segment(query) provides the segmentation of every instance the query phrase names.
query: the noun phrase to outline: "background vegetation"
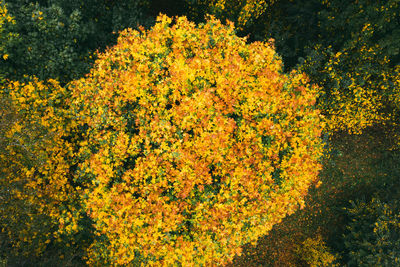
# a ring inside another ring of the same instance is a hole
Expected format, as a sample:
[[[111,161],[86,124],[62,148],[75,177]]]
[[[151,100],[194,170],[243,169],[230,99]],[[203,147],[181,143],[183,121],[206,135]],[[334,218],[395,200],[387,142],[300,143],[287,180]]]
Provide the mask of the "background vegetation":
[[[304,208],[285,218],[255,244],[244,245],[242,256],[235,257],[233,265],[254,266],[373,266],[398,265],[399,252],[399,146],[398,133],[400,90],[400,50],[398,44],[400,40],[400,1],[338,0],[271,0],[260,1],[244,0],[117,1],[101,0],[82,1],[46,0],[41,1],[15,0],[0,1],[0,82],[1,86],[0,123],[0,228],[0,264],[8,266],[82,266],[86,261],[86,252],[95,240],[99,241],[93,221],[82,209],[82,182],[64,173],[79,173],[78,163],[84,160],[84,151],[80,151],[82,158],[72,156],[91,133],[84,125],[74,124],[78,116],[67,112],[72,95],[66,84],[85,76],[92,67],[100,52],[116,44],[119,31],[128,27],[137,28],[141,25],[148,29],[155,23],[155,17],[161,12],[171,16],[184,15],[196,23],[204,22],[207,13],[223,21],[227,19],[234,22],[237,36],[246,36],[249,44],[255,41],[271,42],[271,37],[284,66],[280,72],[289,73],[294,70],[306,73],[311,83],[319,86],[316,104],[326,119],[322,140],[326,146],[319,179],[323,183],[310,189]],[[64,136],[57,135],[60,131],[69,133]],[[138,264],[142,259],[137,255]]]

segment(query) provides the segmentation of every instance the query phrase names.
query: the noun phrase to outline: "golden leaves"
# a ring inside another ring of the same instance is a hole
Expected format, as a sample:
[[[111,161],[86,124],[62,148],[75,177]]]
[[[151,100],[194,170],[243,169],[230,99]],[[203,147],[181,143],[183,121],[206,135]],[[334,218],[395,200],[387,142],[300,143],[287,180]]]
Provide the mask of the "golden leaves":
[[[212,16],[207,23],[197,26],[180,16],[171,27],[172,19],[161,15],[156,25],[149,31],[123,31],[116,45],[100,55],[89,75],[62,88],[55,81],[41,82],[34,80],[25,84],[15,83],[10,85],[10,95],[29,121],[47,130],[51,137],[47,142],[46,150],[40,150],[43,164],[25,172],[33,177],[28,186],[51,200],[48,205],[39,205],[57,220],[58,228],[54,235],[57,240],[64,234],[70,235],[83,230],[79,222],[85,212],[92,219],[96,237],[88,249],[88,262],[93,265],[102,262],[114,265],[130,264],[139,258],[148,264],[207,264],[211,262],[223,263],[232,259],[244,243],[255,240],[301,204],[309,186],[317,177],[322,146],[320,142],[321,124],[319,112],[313,106],[315,99],[315,88],[308,85],[308,78],[298,72],[283,76],[281,62],[270,45],[259,42],[247,45],[245,39],[235,36],[233,25],[224,26]],[[20,124],[15,123],[11,135],[25,130]]]
[[[311,182],[315,180],[319,168],[318,159],[321,154],[319,114],[312,106],[315,97],[306,77],[301,74],[281,75],[282,65],[270,45],[258,42],[247,46],[244,39],[235,36],[233,26],[224,26],[212,17],[205,25],[196,26],[181,16],[171,27],[172,19],[162,15],[155,26],[149,31],[136,32],[127,30],[122,33],[116,46],[100,56],[90,75],[69,85],[73,90],[73,117],[82,118],[75,127],[88,127],[85,141],[79,144],[92,148],[80,151],[92,151],[91,156],[79,164],[88,168],[87,196],[83,203],[94,222],[99,236],[109,241],[96,240],[90,249],[91,262],[98,256],[115,264],[129,264],[138,252],[149,262],[195,264],[229,261],[245,242],[256,239],[288,213],[292,213],[296,203],[300,204]]]

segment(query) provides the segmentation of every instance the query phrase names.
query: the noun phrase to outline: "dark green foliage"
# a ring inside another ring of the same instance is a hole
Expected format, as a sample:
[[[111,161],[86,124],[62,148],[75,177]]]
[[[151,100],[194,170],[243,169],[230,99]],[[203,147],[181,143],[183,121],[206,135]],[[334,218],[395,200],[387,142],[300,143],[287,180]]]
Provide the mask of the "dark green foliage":
[[[149,7],[149,13],[152,17],[156,17],[157,16],[161,13],[165,14],[169,16],[178,16],[185,15],[189,17],[188,8],[186,2],[186,0],[150,0]]]
[[[399,64],[400,49],[398,44],[400,40],[400,25],[399,14],[400,8],[398,0],[382,0],[376,1],[370,0],[352,1],[336,0],[334,1],[328,1],[319,15],[321,27],[320,43],[327,47],[331,45],[335,50],[339,50],[343,48],[355,46],[357,39],[363,40],[370,47],[377,45],[380,47],[380,54],[389,58],[393,64]],[[362,30],[366,25],[370,25],[372,29],[372,33],[363,33]]]
[[[19,80],[25,75],[34,75],[40,79],[56,78],[62,83],[79,77],[88,70],[94,59],[94,51],[111,45],[116,41],[117,32],[127,27],[136,27],[150,23],[146,16],[147,1],[134,0],[126,1],[89,0],[84,2],[76,0],[45,0],[39,1],[7,0],[6,4],[10,14],[15,20],[16,24],[6,24],[4,34],[12,32],[17,36],[7,44],[5,49],[10,57],[1,63],[0,73],[5,73],[6,78]]]
[[[310,51],[310,48],[320,41],[319,14],[322,8],[322,4],[320,0],[299,0],[295,1],[289,0],[279,0],[274,2],[260,18],[255,20],[253,24],[249,25],[243,34],[248,34],[251,40],[266,40],[270,38],[274,38],[277,51],[282,57],[284,61],[286,72],[299,63],[302,63]]]
[[[351,202],[352,206],[346,209],[349,219],[348,230],[344,237],[344,244],[346,248],[346,254],[344,254],[346,260],[347,266],[398,266],[400,263],[400,214],[398,208],[392,207],[395,205],[389,205],[374,197],[370,202],[362,201]]]
[[[340,120],[344,121],[342,126],[337,127],[344,129],[356,128],[361,129],[367,125],[378,124],[386,120],[392,120],[390,117],[397,113],[399,108],[395,100],[398,96],[398,90],[393,82],[399,77],[395,68],[400,62],[399,52],[400,30],[400,10],[399,1],[395,0],[385,1],[337,1],[328,1],[318,13],[318,38],[309,45],[309,52],[306,56],[306,61],[299,67],[308,74],[313,82],[318,84],[322,87],[323,94],[319,100],[320,106],[330,118],[336,121]],[[342,104],[349,108],[347,112],[343,111]],[[335,116],[340,119],[333,118]]]

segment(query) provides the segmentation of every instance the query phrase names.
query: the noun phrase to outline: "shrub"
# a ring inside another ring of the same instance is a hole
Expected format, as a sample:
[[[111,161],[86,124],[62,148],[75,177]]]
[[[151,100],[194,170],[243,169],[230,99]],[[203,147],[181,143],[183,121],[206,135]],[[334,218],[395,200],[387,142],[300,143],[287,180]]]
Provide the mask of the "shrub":
[[[308,238],[305,240],[297,247],[296,252],[299,258],[309,266],[311,267],[322,266],[338,266],[334,264],[336,259],[335,255],[331,253],[320,235],[319,235],[314,238]]]

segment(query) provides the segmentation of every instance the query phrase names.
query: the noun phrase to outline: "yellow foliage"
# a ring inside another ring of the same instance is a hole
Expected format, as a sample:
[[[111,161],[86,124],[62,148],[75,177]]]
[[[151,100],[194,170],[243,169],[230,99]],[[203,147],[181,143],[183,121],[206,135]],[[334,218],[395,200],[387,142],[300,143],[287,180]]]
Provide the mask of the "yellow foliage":
[[[247,45],[245,39],[235,36],[232,22],[225,26],[213,18],[198,27],[181,16],[173,23],[171,18],[160,16],[155,26],[149,31],[126,30],[121,33],[117,45],[102,53],[89,75],[62,87],[55,81],[12,82],[0,92],[10,98],[20,117],[5,132],[7,139],[25,148],[35,161],[28,165],[22,161],[22,154],[11,145],[1,157],[11,163],[2,165],[2,171],[11,174],[3,182],[15,185],[21,180],[25,181],[14,187],[9,201],[18,199],[34,207],[35,213],[28,211],[31,221],[24,224],[26,229],[14,237],[16,248],[37,242],[37,254],[52,242],[62,242],[63,238],[85,230],[80,223],[83,216],[89,216],[93,222],[95,240],[88,250],[87,260],[90,265],[123,265],[139,263],[153,265],[203,265],[213,263],[224,264],[240,253],[242,245],[264,235],[284,217],[304,205],[304,198],[310,185],[317,180],[317,175],[321,167],[318,161],[323,152],[320,137],[323,126],[319,112],[314,106],[317,88],[309,85],[307,77],[301,73],[282,74],[282,62],[269,44],[258,42]],[[46,234],[36,233],[42,237],[33,242],[32,226],[37,214],[45,214],[52,219]],[[8,168],[17,164],[21,167],[17,173]]]
[[[258,42],[247,45],[245,39],[235,36],[233,25],[224,26],[212,17],[207,23],[197,27],[182,17],[177,18],[173,26],[171,17],[160,16],[155,26],[149,31],[126,30],[122,32],[117,45],[100,55],[89,76],[68,85],[73,94],[70,108],[84,139],[80,144],[77,158],[84,159],[78,166],[85,188],[84,207],[94,222],[98,238],[90,248],[88,262],[95,265],[101,259],[111,265],[126,265],[140,258],[148,264],[165,264],[199,265],[227,262],[240,252],[240,246],[265,234],[284,217],[302,206],[309,186],[316,180],[320,166],[318,162],[322,149],[320,138],[322,126],[320,113],[314,106],[316,88],[309,85],[307,77],[300,73],[282,74],[282,62],[269,44]]]
[[[38,255],[42,252],[49,242],[48,240],[55,238],[59,230],[64,232],[64,227],[59,228],[57,222],[60,217],[65,217],[65,205],[75,205],[76,191],[68,181],[69,170],[71,163],[66,161],[69,157],[68,144],[61,138],[64,130],[63,126],[66,119],[63,103],[66,92],[57,82],[51,80],[45,83],[34,80],[28,83],[12,82],[1,88],[0,93],[2,104],[8,103],[2,107],[2,116],[0,138],[1,151],[0,156],[0,173],[4,175],[0,181],[0,192],[2,200],[2,207],[0,211],[0,223],[2,230],[6,232],[15,250]]]
[[[337,261],[336,260],[336,256],[330,252],[324,241],[323,241],[321,236],[318,235],[316,238],[307,238],[302,244],[298,246],[296,252],[300,259],[308,264],[308,266],[313,267],[335,266],[339,266],[333,262]]]

